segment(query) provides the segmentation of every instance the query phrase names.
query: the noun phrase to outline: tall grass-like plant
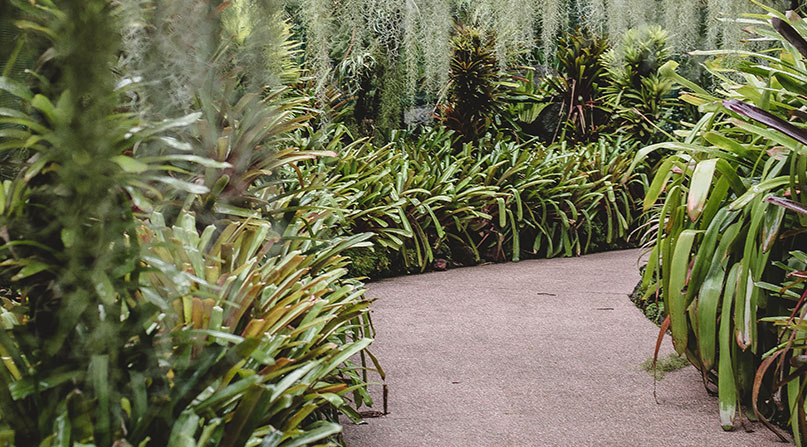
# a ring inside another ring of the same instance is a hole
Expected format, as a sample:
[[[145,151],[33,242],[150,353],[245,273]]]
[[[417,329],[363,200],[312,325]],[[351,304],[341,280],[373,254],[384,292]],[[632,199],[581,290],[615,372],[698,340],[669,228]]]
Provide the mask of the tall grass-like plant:
[[[122,391],[130,385],[130,376],[118,366],[135,363],[134,370],[148,366],[136,358],[151,348],[145,326],[155,314],[147,303],[136,304],[140,267],[132,203],[125,191],[135,161],[124,154],[135,138],[131,134],[132,120],[116,112],[117,96],[111,68],[117,49],[116,31],[107,1],[62,4],[14,2],[29,20],[22,26],[43,30],[50,43],[47,77],[39,77],[38,93],[9,78],[0,78],[0,88],[22,100],[24,111],[5,110],[0,121],[17,126],[3,136],[4,149],[26,147],[33,155],[16,178],[3,184],[1,224],[3,230],[2,279],[18,293],[4,301],[4,328],[0,337],[6,362],[0,373],[0,399],[4,424],[13,431],[17,446],[93,439],[100,445],[111,445],[120,429]]]
[[[703,52],[718,58],[708,66],[721,83],[721,97],[717,97],[674,72],[675,63],[667,63],[660,72],[683,87],[682,99],[699,107],[704,116],[678,141],[657,144],[641,150],[640,157],[661,147],[677,151],[663,160],[645,201],[645,209],[653,209],[659,223],[653,231],[655,239],[644,281],[655,290],[660,290],[669,316],[664,328],[670,327],[677,352],[686,354],[701,371],[705,380],[713,380],[718,384],[721,424],[728,430],[742,414],[741,406],[750,406],[758,418],[775,431],[770,418],[791,424],[797,445],[805,445],[804,370],[800,361],[803,350],[804,284],[798,279],[805,267],[800,249],[805,245],[805,186],[807,182],[807,161],[805,157],[804,88],[807,26],[796,16],[767,9],[767,15],[748,15],[749,31],[777,43],[779,48],[764,54],[744,50]],[[739,65],[723,64],[726,54],[740,58]],[[740,75],[741,83],[724,74],[728,71]]]

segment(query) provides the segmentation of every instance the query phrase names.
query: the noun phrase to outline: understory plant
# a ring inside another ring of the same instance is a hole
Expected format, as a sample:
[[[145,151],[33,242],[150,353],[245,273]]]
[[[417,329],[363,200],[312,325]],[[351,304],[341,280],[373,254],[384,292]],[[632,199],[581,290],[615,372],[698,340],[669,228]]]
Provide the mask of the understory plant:
[[[775,44],[774,50],[760,53],[745,50],[701,52],[717,58],[706,65],[721,85],[715,95],[676,74],[674,62],[668,62],[659,72],[683,88],[681,99],[699,107],[703,117],[678,139],[641,149],[636,161],[662,147],[676,152],[664,157],[643,204],[654,215],[651,256],[643,279],[646,286],[661,294],[668,317],[661,330],[670,329],[676,351],[685,355],[700,369],[705,382],[717,383],[721,425],[732,430],[745,405],[759,420],[778,433],[772,421],[791,426],[797,445],[804,445],[807,420],[805,413],[804,319],[806,315],[804,282],[805,260],[803,249],[807,240],[807,158],[804,114],[807,46],[805,22],[793,13],[783,14],[766,7],[767,14],[747,15],[748,31]]]

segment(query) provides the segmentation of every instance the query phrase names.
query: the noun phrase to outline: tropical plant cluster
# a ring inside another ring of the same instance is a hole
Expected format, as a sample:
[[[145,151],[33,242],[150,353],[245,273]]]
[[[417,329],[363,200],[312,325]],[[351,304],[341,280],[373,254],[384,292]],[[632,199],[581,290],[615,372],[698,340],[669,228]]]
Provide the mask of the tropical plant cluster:
[[[0,355],[0,444],[22,446],[340,446],[340,421],[360,421],[371,373],[384,380],[383,368],[368,349],[374,333],[361,277],[535,257],[571,256],[627,244],[629,236],[643,226],[651,255],[643,277],[645,297],[667,321],[677,348],[702,370],[705,382],[719,385],[723,426],[730,427],[745,404],[766,424],[790,423],[798,444],[807,438],[804,395],[805,238],[807,171],[805,120],[807,25],[794,14],[753,15],[743,20],[756,35],[751,48],[702,52],[719,88],[709,91],[676,72],[677,50],[690,48],[705,18],[737,15],[736,1],[543,0],[536,9],[515,1],[224,1],[10,0],[0,4],[0,35],[13,44],[0,49]],[[706,25],[708,42],[733,42],[733,27]],[[661,14],[669,21],[688,20],[671,36],[656,25]],[[403,126],[406,113],[419,124]]]
[[[172,13],[165,5],[98,1],[49,2],[4,1],[2,15],[18,26],[17,43],[5,65],[32,62],[26,70],[4,71],[0,81],[6,107],[0,108],[0,146],[19,160],[14,175],[0,186],[0,282],[3,288],[0,339],[0,433],[3,445],[32,446],[96,445],[101,446],[274,446],[331,445],[339,440],[338,414],[359,421],[355,406],[371,402],[366,390],[367,369],[379,370],[366,350],[372,335],[362,284],[347,277],[345,249],[362,245],[370,234],[336,235],[329,230],[328,215],[300,205],[295,192],[285,196],[261,185],[277,168],[320,155],[283,147],[288,134],[308,120],[297,99],[256,80],[247,59],[249,35],[236,43],[220,38],[228,3],[194,3],[195,12],[209,29],[206,54],[200,44],[194,62],[204,61],[210,75],[175,71],[170,79],[152,76],[173,61],[160,58],[171,50],[170,41],[149,42],[149,33],[171,33]],[[148,57],[139,60],[122,46],[122,33],[146,46]],[[180,82],[185,89],[159,97],[159,84]]]
[[[677,139],[641,149],[636,161],[659,148],[675,151],[663,157],[643,205],[651,213],[653,225],[647,235],[651,254],[643,279],[648,297],[659,296],[668,315],[661,330],[670,329],[675,348],[700,369],[706,386],[717,385],[721,424],[729,430],[746,414],[779,433],[776,424],[790,427],[797,446],[807,443],[807,419],[805,411],[805,335],[807,259],[807,162],[805,124],[805,83],[807,79],[807,23],[796,14],[765,8],[765,13],[745,16],[746,31],[774,45],[770,51],[760,52],[744,49],[702,52],[713,57],[707,68],[719,81],[719,89],[712,93],[678,74],[672,61],[660,69],[660,77],[683,88],[681,99],[699,108],[702,117],[690,127],[677,132]]]
[[[489,60],[494,56],[492,39],[479,41],[478,46],[486,49],[471,54],[465,49],[469,45],[460,39],[455,40],[455,55],[452,59],[449,95],[436,116],[442,125],[455,130],[467,141],[477,139],[486,132],[523,142],[535,138],[546,144],[564,141],[574,145],[584,145],[598,141],[602,137],[609,138],[618,136],[627,141],[647,144],[664,140],[678,126],[677,121],[685,111],[673,93],[673,83],[659,76],[658,69],[672,58],[667,32],[658,26],[645,26],[629,31],[613,46],[603,37],[578,29],[560,38],[556,54],[557,68],[542,74],[529,67],[505,71],[481,68],[497,66]],[[464,26],[457,31],[459,36],[471,32]],[[469,104],[481,104],[475,108]]]
[[[534,142],[520,143],[504,140],[483,139],[456,150],[457,136],[446,129],[437,128],[416,138],[400,133],[394,142],[379,148],[364,138],[339,148],[340,130],[327,138],[338,158],[321,157],[299,166],[299,172],[289,172],[289,179],[294,185],[297,174],[307,179],[310,195],[327,195],[333,208],[340,210],[342,220],[337,224],[345,234],[371,232],[377,249],[391,254],[410,271],[424,271],[440,258],[447,258],[461,265],[471,265],[485,260],[500,261],[536,257],[573,256],[626,241],[639,222],[638,206],[647,186],[647,173],[635,172],[628,176],[627,170],[635,153],[635,144],[606,139],[583,146],[560,144],[547,146]]]

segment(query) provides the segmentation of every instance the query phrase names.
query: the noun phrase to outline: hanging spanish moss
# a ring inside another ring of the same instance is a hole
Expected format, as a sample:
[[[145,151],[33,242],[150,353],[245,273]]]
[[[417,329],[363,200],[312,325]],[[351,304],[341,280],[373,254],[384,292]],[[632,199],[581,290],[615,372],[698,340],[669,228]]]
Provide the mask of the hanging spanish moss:
[[[616,39],[625,30],[629,28],[628,11],[628,0],[608,0],[607,27],[608,34],[612,39]]]
[[[700,39],[701,21],[700,23],[701,6],[702,0],[680,0],[677,2],[667,2],[664,4],[663,17],[663,23],[668,24],[676,24],[676,26],[667,27],[671,37],[669,41],[675,52],[682,53],[694,49],[697,45]]]
[[[542,16],[541,20],[550,20],[556,24],[559,20],[557,8],[553,10],[543,10],[538,14],[539,8],[525,6],[525,0],[502,0],[493,2],[490,6],[493,11],[494,22],[492,24],[491,29],[495,30],[495,45],[497,57],[502,64],[506,64],[516,55],[520,53],[529,52],[535,48],[536,39],[534,31],[538,16]],[[558,27],[553,25],[554,33]],[[517,10],[519,14],[512,14]]]
[[[301,6],[301,10],[307,26],[306,45],[310,62],[310,67],[317,75],[317,91],[322,93],[322,88],[328,82],[331,66],[330,50],[331,46],[330,43],[332,23],[332,3],[319,0],[302,0]]]
[[[149,104],[148,113],[156,119],[188,113],[193,105],[194,94],[209,78],[211,60],[220,43],[219,23],[209,3],[190,0],[179,0],[172,2],[120,2],[120,13],[123,25],[123,58],[119,63],[130,80],[143,79],[143,89],[139,92],[141,104]]]
[[[556,46],[556,40],[561,30],[568,13],[566,9],[567,4],[566,0],[542,0],[541,6],[542,10],[541,19],[541,35],[542,47],[545,58],[549,60],[550,55],[553,54]]]
[[[591,32],[598,35],[603,35],[606,33],[607,13],[607,0],[581,0],[578,4],[579,15],[583,18],[584,23],[587,29]]]
[[[626,0],[625,4],[627,8],[627,17],[629,22],[630,28],[637,28],[642,25],[656,22],[658,17],[658,12],[656,2],[655,0]]]
[[[422,47],[424,66],[425,87],[431,91],[437,91],[447,83],[451,52],[450,40],[453,25],[451,10],[451,4],[449,0],[421,0],[420,12],[422,25],[419,29],[419,41],[425,43]]]
[[[710,0],[707,2],[706,15],[706,46],[710,48],[716,48],[721,46],[728,39],[726,26],[720,26],[720,19],[726,19],[732,17],[735,1],[733,0]]]
[[[316,73],[321,86],[329,80],[330,67],[342,58],[368,52],[383,56],[378,62],[403,73],[397,79],[403,82],[405,95],[412,96],[418,91],[433,97],[445,86],[450,49],[448,44],[453,26],[460,23],[481,27],[493,31],[497,58],[504,67],[525,58],[532,59],[541,54],[547,59],[554,53],[558,36],[572,27],[582,25],[595,34],[608,34],[610,42],[616,42],[629,29],[648,24],[658,24],[670,28],[670,45],[678,53],[699,49],[737,46],[741,29],[732,19],[747,11],[754,11],[756,7],[746,0],[422,0],[276,0],[299,6],[306,31],[304,38],[309,66]],[[784,9],[791,5],[787,0],[766,0],[765,3]],[[349,40],[348,50],[335,48]]]

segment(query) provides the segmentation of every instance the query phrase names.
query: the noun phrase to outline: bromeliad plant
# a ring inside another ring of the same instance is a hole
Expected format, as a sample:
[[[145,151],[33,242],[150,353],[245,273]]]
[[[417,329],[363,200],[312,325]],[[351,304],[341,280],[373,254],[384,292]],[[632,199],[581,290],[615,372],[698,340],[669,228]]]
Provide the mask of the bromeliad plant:
[[[618,45],[604,53],[602,58],[608,74],[606,83],[603,90],[603,101],[612,112],[611,121],[616,130],[635,140],[647,144],[657,142],[666,138],[664,128],[669,126],[671,115],[676,102],[670,95],[672,91],[672,80],[659,75],[657,70],[670,59],[671,53],[667,45],[668,33],[659,26],[648,26],[627,31]]]
[[[343,221],[334,224],[347,234],[370,232],[375,233],[374,242],[383,249],[402,254],[403,261],[422,270],[428,267],[439,253],[448,248],[453,258],[465,262],[478,262],[483,259],[516,261],[525,256],[572,256],[587,252],[595,245],[623,240],[636,224],[637,198],[642,196],[647,183],[643,173],[638,173],[622,181],[633,154],[631,146],[618,141],[603,140],[598,143],[584,146],[553,145],[546,147],[534,142],[520,143],[484,139],[479,142],[483,149],[467,143],[458,152],[452,133],[438,128],[415,138],[399,134],[394,142],[379,149],[363,139],[344,146],[336,143],[344,136],[338,132],[323,140],[332,142],[325,149],[338,154],[338,158],[323,158],[301,165],[301,174],[288,170],[286,177],[292,191],[298,175],[309,182],[305,193],[314,198],[325,194],[332,204],[328,209],[340,210]],[[301,204],[310,201],[304,194]]]
[[[607,115],[602,107],[600,95],[605,82],[606,69],[601,60],[608,47],[607,39],[591,34],[579,28],[574,33],[570,33],[559,39],[556,57],[559,68],[559,75],[547,78],[548,92],[552,97],[552,101],[560,105],[557,124],[551,142],[570,140],[576,142],[589,142],[597,140],[602,126],[607,122]]]
[[[175,226],[167,228],[160,213],[154,213],[139,231],[147,267],[141,291],[147,301],[158,304],[163,312],[154,344],[180,352],[158,351],[166,381],[133,389],[135,400],[151,404],[133,408],[130,418],[134,425],[129,439],[138,439],[147,433],[156,444],[176,439],[198,445],[305,445],[326,440],[341,432],[337,419],[339,411],[357,422],[362,418],[350,407],[351,393],[357,404],[372,402],[365,388],[367,357],[363,350],[371,343],[367,301],[360,282],[344,280],[346,259],[338,255],[342,250],[359,245],[371,235],[363,234],[327,242],[315,239],[303,229],[321,227],[315,212],[290,224],[282,238],[267,221],[249,219],[220,228],[210,225],[200,232],[192,214],[181,213]],[[345,362],[359,353],[365,368],[357,368]],[[177,402],[171,389],[185,388],[188,398]],[[162,426],[171,437],[161,441],[155,433]],[[376,371],[383,373],[373,356]],[[173,424],[170,414],[180,419]]]
[[[501,97],[502,93],[499,81],[499,63],[495,54],[495,33],[485,32],[478,28],[466,26],[458,26],[452,39],[452,56],[450,66],[448,99],[447,103],[441,106],[439,117],[444,126],[457,132],[466,143],[480,138],[493,120],[493,116],[502,108]]]
[[[807,149],[807,133],[804,122],[807,43],[807,26],[799,17],[766,8],[768,15],[748,15],[749,30],[779,45],[773,52],[757,53],[744,50],[703,52],[718,57],[708,68],[721,82],[721,99],[674,73],[674,62],[663,66],[660,72],[686,89],[681,99],[700,107],[704,115],[680,140],[658,144],[642,149],[636,160],[655,150],[665,148],[678,151],[664,159],[645,199],[645,209],[653,209],[658,221],[650,258],[643,281],[654,290],[660,290],[669,315],[662,329],[670,328],[677,352],[686,354],[701,371],[705,379],[718,383],[721,425],[732,430],[744,404],[752,407],[757,417],[774,431],[770,418],[791,424],[796,444],[804,446],[807,423],[804,386],[807,368],[803,366],[805,302],[803,248],[807,240]],[[728,54],[738,59],[722,64]],[[740,76],[723,75],[728,70]]]

